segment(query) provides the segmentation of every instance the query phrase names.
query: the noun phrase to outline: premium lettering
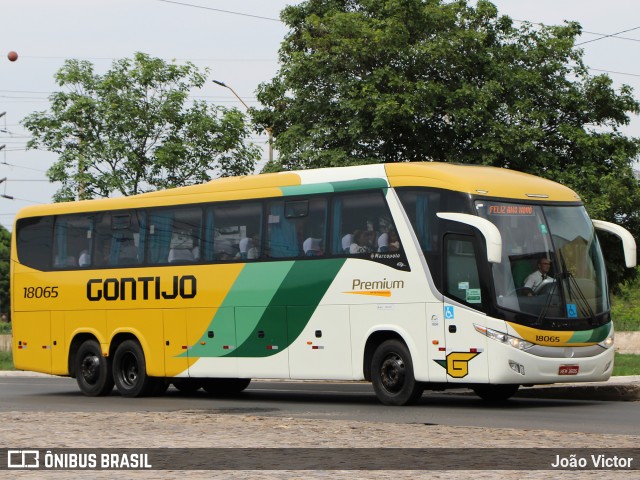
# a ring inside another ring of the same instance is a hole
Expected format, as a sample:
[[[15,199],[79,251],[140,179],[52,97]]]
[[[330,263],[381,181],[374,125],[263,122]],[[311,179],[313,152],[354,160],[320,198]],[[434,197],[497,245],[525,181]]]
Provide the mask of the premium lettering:
[[[160,300],[164,299],[169,300],[178,298],[187,299],[195,298],[197,291],[197,278],[191,274],[183,276],[174,276],[169,280],[158,277],[130,277],[122,278],[90,279],[87,283],[86,291],[88,300],[93,301],[104,300],[108,301],[127,300],[147,300],[151,299]]]
[[[384,290],[404,288],[404,281],[400,280],[387,280],[385,277],[383,280],[375,281],[364,281],[360,279],[353,279],[352,284],[352,290]]]

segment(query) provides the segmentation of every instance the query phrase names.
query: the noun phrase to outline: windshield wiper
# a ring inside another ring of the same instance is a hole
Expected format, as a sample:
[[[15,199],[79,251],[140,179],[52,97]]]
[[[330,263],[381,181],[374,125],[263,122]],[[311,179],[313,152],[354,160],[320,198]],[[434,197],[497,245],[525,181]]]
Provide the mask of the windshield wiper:
[[[571,272],[566,272],[567,277],[569,280],[568,286],[569,290],[569,299],[573,299],[573,294],[571,290],[571,284],[576,293],[576,301],[577,307],[591,319],[592,326],[597,326],[597,319],[588,301],[584,295],[575,278]]]
[[[589,303],[573,275],[567,267],[564,257],[560,249],[557,254],[561,261],[562,271],[556,276],[561,280],[567,279],[569,281],[566,283],[567,289],[567,302],[573,299],[576,303],[576,307],[591,320],[591,326],[597,326],[597,319]],[[576,319],[578,315],[578,309],[576,312]],[[568,308],[568,302],[567,304],[567,310]]]

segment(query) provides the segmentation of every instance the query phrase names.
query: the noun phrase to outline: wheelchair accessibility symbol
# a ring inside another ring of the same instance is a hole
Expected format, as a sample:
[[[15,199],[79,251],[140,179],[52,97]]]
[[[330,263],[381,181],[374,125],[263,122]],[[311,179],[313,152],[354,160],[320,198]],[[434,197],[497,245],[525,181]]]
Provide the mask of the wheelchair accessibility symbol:
[[[444,315],[445,319],[451,320],[454,319],[454,307],[452,306],[444,306]]]
[[[577,318],[578,316],[577,312],[577,308],[576,304],[567,304],[567,316],[570,318]]]

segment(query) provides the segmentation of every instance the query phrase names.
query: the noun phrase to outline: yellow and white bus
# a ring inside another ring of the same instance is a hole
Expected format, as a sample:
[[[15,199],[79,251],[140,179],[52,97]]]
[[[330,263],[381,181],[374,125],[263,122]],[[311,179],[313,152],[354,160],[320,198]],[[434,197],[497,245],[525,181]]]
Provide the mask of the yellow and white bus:
[[[613,369],[613,332],[604,263],[594,226],[622,237],[627,268],[635,265],[636,245],[628,231],[611,223],[590,220],[578,195],[555,182],[504,169],[436,163],[402,163],[335,168],[220,179],[205,184],[127,197],[27,207],[16,218],[11,256],[13,347],[15,368],[75,377],[82,392],[88,396],[106,395],[116,386],[122,396],[162,395],[170,383],[184,391],[202,388],[213,394],[241,392],[254,378],[370,380],[381,403],[401,406],[418,400],[425,389],[472,388],[482,399],[508,399],[521,385],[607,380]],[[546,264],[546,278],[525,286],[540,261]]]

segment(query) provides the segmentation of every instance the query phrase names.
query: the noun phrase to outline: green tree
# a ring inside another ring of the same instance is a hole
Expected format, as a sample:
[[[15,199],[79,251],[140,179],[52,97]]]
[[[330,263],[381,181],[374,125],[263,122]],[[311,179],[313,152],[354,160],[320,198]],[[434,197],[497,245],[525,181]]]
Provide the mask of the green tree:
[[[10,260],[11,234],[7,229],[0,225],[0,313],[7,314],[10,312]]]
[[[583,50],[574,47],[582,27],[573,21],[560,26],[515,25],[509,17],[499,15],[495,6],[487,0],[479,0],[474,7],[465,0],[309,0],[283,10],[281,17],[290,29],[280,48],[280,70],[270,82],[259,85],[258,98],[264,108],[251,112],[258,128],[271,127],[280,159],[267,167],[268,171],[379,162],[438,161],[489,165],[510,168],[550,178],[569,185],[579,192],[593,217],[620,223],[640,238],[640,189],[632,171],[632,163],[640,151],[640,140],[623,135],[619,128],[629,123],[629,114],[640,112],[640,106],[628,85],[615,90],[608,75],[591,76],[583,60]],[[615,287],[623,271],[622,267],[610,271],[610,281]]]
[[[205,182],[216,176],[238,175],[251,173],[260,154],[259,147],[244,142],[251,133],[242,113],[236,109],[226,109],[209,105],[203,101],[189,101],[190,92],[205,85],[207,71],[202,72],[193,64],[177,65],[137,52],[133,59],[116,60],[106,75],[95,74],[93,65],[88,61],[67,60],[55,77],[58,85],[65,89],[50,95],[50,111],[32,113],[22,121],[33,137],[27,147],[49,150],[60,156],[47,173],[49,180],[61,182],[62,186],[55,195],[56,201],[105,197],[113,194],[130,195],[160,188],[168,188]]]

